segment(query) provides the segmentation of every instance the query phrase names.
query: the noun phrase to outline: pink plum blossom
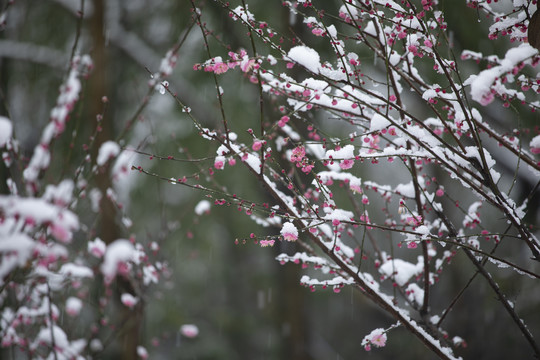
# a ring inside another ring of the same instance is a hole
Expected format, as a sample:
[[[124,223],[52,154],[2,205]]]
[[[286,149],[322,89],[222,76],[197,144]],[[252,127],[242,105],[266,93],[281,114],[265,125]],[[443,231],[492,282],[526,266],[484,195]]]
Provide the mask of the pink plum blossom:
[[[343,168],[343,170],[352,168],[354,164],[354,160],[349,159],[345,159],[341,161],[339,165],[342,170]]]
[[[51,224],[49,227],[52,236],[62,243],[67,243],[71,242],[72,236],[71,232],[66,229],[65,227],[58,224]]]
[[[530,150],[533,154],[540,154],[540,135],[537,135],[529,142]]]
[[[73,297],[69,297],[66,302],[66,312],[68,315],[73,317],[79,315],[80,312],[82,308],[82,302],[79,298]]]
[[[285,222],[282,227],[280,233],[286,241],[296,241],[298,238],[298,231],[294,224],[291,222]]]
[[[281,117],[278,123],[279,128],[280,127],[284,127],[289,120],[290,120],[289,116],[284,115],[284,116]]]
[[[253,151],[259,151],[262,147],[263,143],[261,141],[258,140],[254,141],[254,142],[252,146]]]
[[[306,165],[302,166],[302,169],[301,169],[305,174],[309,174],[313,168],[315,166],[312,164],[308,164],[310,165]]]
[[[320,28],[315,28],[313,29],[312,30],[312,34],[313,34],[317,36],[323,36],[324,32],[324,30]]]
[[[184,336],[188,338],[194,338],[198,336],[199,332],[199,330],[197,326],[193,324],[185,324],[180,327],[180,333]]]
[[[275,241],[276,240],[271,239],[269,240],[260,240],[259,244],[260,244],[261,247],[266,247],[270,246],[270,247],[274,245]]]
[[[493,93],[491,92],[490,92],[486,94],[483,94],[481,99],[480,102],[481,105],[485,106],[489,104],[493,101],[495,97]]]
[[[214,163],[214,167],[217,169],[222,169],[224,168],[224,164],[223,160],[220,160],[216,159],[216,161]]]
[[[385,333],[381,333],[373,336],[371,340],[371,343],[378,347],[383,347],[386,345],[387,337]]]
[[[138,303],[138,299],[132,295],[128,293],[125,293],[121,295],[121,302],[126,306],[131,309]]]
[[[361,345],[364,346],[365,351],[370,351],[371,349],[371,345],[373,345],[377,347],[383,347],[386,345],[387,337],[385,330],[381,328],[380,328],[373,330],[370,334],[366,335],[362,341]]]
[[[137,355],[143,360],[144,360],[148,359],[148,355],[149,356],[147,351],[146,348],[145,348],[141,346],[137,346]]]
[[[304,157],[306,153],[305,154],[305,149],[303,146],[299,146],[294,149],[293,150],[290,159],[291,162],[301,162]]]
[[[244,72],[247,72],[251,70],[254,66],[255,64],[255,60],[253,59],[246,59],[245,61],[244,59],[240,65],[240,69]]]
[[[227,64],[222,62],[218,63],[213,66],[213,70],[215,74],[222,74],[226,72],[229,68]]]
[[[89,253],[98,258],[102,258],[105,253],[106,249],[106,245],[100,238],[96,238],[94,241],[90,241],[88,244],[87,249]]]

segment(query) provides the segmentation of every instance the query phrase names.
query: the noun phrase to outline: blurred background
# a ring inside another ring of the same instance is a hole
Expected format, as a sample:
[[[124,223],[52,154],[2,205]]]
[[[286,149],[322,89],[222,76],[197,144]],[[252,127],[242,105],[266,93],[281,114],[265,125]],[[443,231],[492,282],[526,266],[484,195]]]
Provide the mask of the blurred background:
[[[415,338],[400,327],[390,332],[387,347],[365,352],[360,345],[362,338],[376,328],[390,326],[394,321],[350,287],[339,293],[319,289],[314,293],[298,284],[304,270],[294,264],[281,265],[273,259],[281,252],[294,253],[294,245],[281,243],[272,248],[261,248],[248,239],[251,232],[260,236],[276,234],[279,230],[262,228],[232,207],[211,207],[210,213],[195,214],[193,210],[206,194],[134,172],[118,190],[123,209],[112,209],[98,220],[87,202],[80,202],[78,214],[89,228],[78,240],[83,252],[87,241],[97,234],[106,241],[133,235],[142,243],[156,242],[161,247],[156,256],[168,264],[171,274],[147,291],[139,331],[152,359],[428,359],[434,356]],[[95,154],[101,142],[116,140],[150,154],[188,158],[203,158],[215,155],[215,148],[201,140],[189,118],[170,95],[153,92],[143,112],[137,111],[148,97],[150,74],[157,72],[163,55],[186,34],[175,71],[169,79],[170,88],[206,128],[220,128],[221,118],[212,75],[192,68],[208,58],[199,27],[190,28],[193,14],[190,1],[152,0],[85,0],[83,12],[79,0],[17,1],[8,6],[7,0],[0,3],[7,15],[0,37],[0,114],[11,118],[23,155],[30,156],[54,105],[72,52],[91,55],[95,67],[85,82],[79,103],[71,115],[66,133],[54,143],[54,162],[45,175],[45,183],[58,183],[62,178],[71,178],[85,155],[82,145],[90,143],[97,125],[96,115],[103,114],[102,131],[98,133],[91,151]],[[451,336],[458,335],[473,345],[459,350],[464,358],[486,359],[531,358],[528,346],[483,280],[475,279],[471,290],[464,293],[445,325]],[[507,40],[487,41],[488,22],[461,0],[442,3],[457,55],[462,49],[501,54],[511,45]],[[249,144],[246,128],[259,126],[258,88],[236,72],[220,75],[227,117],[232,130]],[[231,20],[227,11],[214,1],[196,1],[209,32],[211,56],[227,57],[227,50],[252,49],[245,28]],[[501,271],[498,280],[535,335],[540,333],[539,288],[537,281]],[[313,38],[299,20],[295,22],[280,1],[249,1],[249,10],[287,37],[309,38],[310,45],[324,50],[323,40]],[[476,272],[463,255],[456,255],[452,268],[433,289],[434,303],[442,302],[442,310]],[[220,172],[206,182],[224,185],[229,193],[241,193],[243,197],[261,203],[269,201],[260,185],[239,165],[232,171]],[[166,178],[180,178],[213,166],[213,159],[195,163],[165,161],[134,153],[131,162]],[[538,116],[522,110],[488,111],[484,115],[499,127],[517,117],[531,128],[538,124]],[[103,352],[102,359],[129,358],[120,343],[131,341],[126,336]],[[539,179],[519,175],[516,190],[526,196]],[[314,1],[315,5],[337,15],[341,1]],[[183,324],[196,324],[200,331],[196,338],[187,338],[179,332]],[[366,73],[382,71],[368,53],[362,55]],[[461,63],[464,79],[477,70],[475,62]],[[278,119],[278,103],[268,101],[267,117]],[[88,326],[83,317],[73,327],[74,334],[84,332]],[[103,175],[93,179],[102,190],[111,185]],[[503,172],[511,174],[514,165],[498,159]],[[0,192],[6,193],[4,168],[0,167]],[[329,47],[320,56],[333,60]],[[530,221],[537,224],[537,213],[529,213]],[[133,225],[126,227],[120,219],[129,218]],[[522,259],[528,256],[524,253],[515,255]]]

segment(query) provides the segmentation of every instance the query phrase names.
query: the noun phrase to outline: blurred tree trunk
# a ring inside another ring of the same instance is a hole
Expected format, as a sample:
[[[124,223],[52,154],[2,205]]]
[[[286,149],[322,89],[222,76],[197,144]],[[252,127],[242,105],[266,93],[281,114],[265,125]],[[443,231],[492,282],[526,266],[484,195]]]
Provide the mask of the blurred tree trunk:
[[[4,116],[9,118],[7,106],[7,76],[8,66],[6,65],[7,59],[0,59],[0,116]],[[0,164],[0,194],[8,194],[9,192],[6,180],[10,177],[9,170],[6,166],[3,160]],[[2,39],[4,35],[0,35],[0,39]]]
[[[89,90],[87,102],[89,104],[88,115],[92,119],[90,133],[98,126],[97,116],[103,113],[105,103],[101,100],[105,96],[109,96],[111,90],[108,81],[108,52],[105,35],[105,29],[106,5],[105,0],[94,0],[94,13],[90,20],[90,30],[92,37],[92,50],[91,54],[95,68],[89,80]],[[117,329],[119,345],[121,349],[121,360],[137,360],[137,348],[140,338],[140,333],[143,311],[142,304],[139,304],[133,311],[122,305],[118,301],[121,328]],[[110,167],[96,174],[96,183],[103,196],[100,203],[99,236],[107,245],[121,237],[122,232],[117,222],[118,212],[116,205],[106,196],[107,190],[112,187],[111,177],[109,173]],[[114,126],[111,115],[114,111],[109,107],[100,125],[102,129],[97,134],[92,152],[93,162],[96,159],[99,149],[104,142],[114,139]],[[126,292],[134,294],[133,286],[125,279],[118,277],[116,281],[117,289],[117,299],[119,300],[120,294]]]
[[[277,273],[279,278],[278,285],[280,308],[280,321],[282,325],[283,338],[282,347],[282,359],[311,360],[312,358],[309,353],[309,328],[306,316],[306,289],[298,284],[302,275],[300,266],[290,264],[287,266],[280,266]],[[298,249],[288,249],[287,253],[295,253]],[[290,246],[296,248],[295,243]]]
[[[282,295],[279,297],[280,301],[281,313],[281,322],[285,326],[284,331],[288,332],[288,336],[284,336],[283,349],[283,358],[290,359],[305,360],[309,360],[313,359],[309,352],[309,343],[310,339],[309,326],[306,316],[306,289],[299,284],[301,276],[303,275],[301,267],[295,264],[295,265],[284,266],[278,265],[280,267],[277,273],[279,278],[278,283],[282,289],[278,289]],[[293,38],[297,36],[301,36],[305,31],[301,21],[297,21],[296,17],[292,17],[288,9],[282,6],[282,14],[279,28],[281,32],[286,33]],[[285,252],[289,254],[293,254],[300,250],[296,244],[283,242],[282,247],[278,252]],[[290,165],[287,161],[281,164],[282,168],[288,168]],[[298,75],[299,68],[293,69],[293,74]],[[298,126],[300,132],[305,131],[302,126]]]
[[[104,104],[102,100],[102,96],[107,96],[109,92],[107,81],[107,69],[108,65],[107,58],[106,40],[104,35],[105,29],[105,7],[104,0],[94,0],[95,11],[91,19],[92,49],[91,55],[94,63],[94,68],[89,80],[89,92],[87,102],[89,104],[88,113],[92,120],[92,127],[89,132],[93,132],[97,125],[97,116],[103,112]],[[116,208],[112,202],[105,196],[103,196],[100,206],[101,217],[100,220],[100,237],[108,244],[117,239],[120,232],[116,223],[116,217],[117,213]],[[101,124],[102,130],[98,132],[92,152],[94,162],[100,147],[104,142],[114,139],[112,123],[110,118],[105,118]],[[105,195],[107,189],[111,187],[111,180],[108,172],[99,172],[96,177],[97,184],[103,195]]]

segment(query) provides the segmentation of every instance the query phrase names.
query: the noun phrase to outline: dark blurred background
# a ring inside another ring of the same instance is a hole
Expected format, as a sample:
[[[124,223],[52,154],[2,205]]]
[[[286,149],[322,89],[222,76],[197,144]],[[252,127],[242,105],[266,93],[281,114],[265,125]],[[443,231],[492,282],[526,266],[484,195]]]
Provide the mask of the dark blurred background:
[[[281,252],[295,252],[294,245],[280,244],[272,248],[261,248],[250,241],[242,242],[253,232],[260,236],[278,233],[276,229],[262,228],[232,207],[212,207],[209,214],[196,215],[193,210],[206,194],[134,173],[117,190],[125,207],[122,214],[112,213],[102,219],[96,231],[106,241],[135,234],[140,242],[157,242],[161,249],[158,256],[170,266],[171,274],[148,292],[139,331],[152,359],[428,359],[433,357],[418,340],[401,328],[391,331],[386,348],[365,352],[360,345],[362,338],[376,328],[389,326],[394,322],[352,288],[346,288],[339,294],[319,289],[314,293],[298,284],[304,271],[297,265],[281,265],[273,259]],[[30,155],[55,103],[76,38],[78,42],[76,52],[91,55],[95,68],[85,82],[79,103],[71,116],[67,132],[53,144],[55,161],[45,175],[46,182],[56,183],[64,177],[71,178],[84,155],[82,144],[88,144],[96,126],[96,114],[105,114],[94,148],[123,134],[147,94],[150,74],[157,71],[162,57],[185,33],[191,24],[192,12],[190,1],[151,0],[85,0],[79,38],[77,33],[80,2],[73,0],[19,1],[8,8],[5,28],[0,33],[0,114],[11,118],[23,155]],[[459,335],[471,345],[459,352],[464,358],[485,359],[531,358],[528,346],[483,280],[477,278],[458,303],[445,324],[450,336]],[[157,93],[121,139],[122,143],[156,155],[201,158],[214,155],[216,149],[200,139],[191,121],[171,97]],[[191,68],[208,58],[199,28],[194,26],[180,50],[178,64],[169,81],[171,90],[192,109],[192,113],[205,127],[220,127],[220,117],[212,75]],[[462,49],[501,54],[511,45],[503,40],[487,41],[487,22],[461,1],[442,1],[454,46],[453,50],[459,56]],[[235,71],[220,76],[227,115],[232,129],[248,142],[247,127],[258,128],[258,89]],[[227,58],[227,50],[220,42],[230,45],[230,50],[252,49],[246,29],[229,18],[227,11],[214,1],[197,1],[207,26],[219,39],[209,36],[212,55]],[[540,288],[537,282],[506,270],[498,273],[498,280],[535,335],[540,333]],[[249,1],[249,10],[288,37],[305,37],[323,49],[322,41],[312,37],[298,19],[295,24],[281,1]],[[433,289],[433,305],[444,309],[476,271],[462,255],[458,255],[449,271]],[[238,164],[235,170],[218,173],[210,182],[226,184],[226,191],[260,202],[268,201],[261,186]],[[212,166],[212,159],[198,164],[154,160],[133,153],[133,162],[167,178],[178,178]],[[182,324],[196,324],[201,333],[191,340],[181,335],[179,329]],[[341,1],[318,1],[315,5],[337,15]],[[79,212],[82,222],[92,224],[96,215],[82,204]],[[122,352],[121,346],[113,346],[103,354],[103,359],[117,359]],[[498,124],[517,114],[509,113],[484,114]],[[525,194],[533,179],[526,176],[519,179],[518,190]],[[463,64],[463,79],[478,69],[475,64]],[[133,224],[129,229],[119,226],[118,218],[123,215],[130,218]],[[539,121],[536,116],[525,112],[519,115],[524,123]],[[267,115],[276,117],[278,104],[268,103]],[[373,60],[370,54],[361,55],[368,73]],[[81,333],[89,326],[82,321],[73,330]],[[90,233],[79,239],[83,250]],[[510,173],[515,164],[501,162]],[[330,61],[336,55],[321,53]],[[111,186],[105,179],[100,188]],[[108,97],[107,106],[102,101],[103,95]],[[3,180],[0,189],[6,193]]]

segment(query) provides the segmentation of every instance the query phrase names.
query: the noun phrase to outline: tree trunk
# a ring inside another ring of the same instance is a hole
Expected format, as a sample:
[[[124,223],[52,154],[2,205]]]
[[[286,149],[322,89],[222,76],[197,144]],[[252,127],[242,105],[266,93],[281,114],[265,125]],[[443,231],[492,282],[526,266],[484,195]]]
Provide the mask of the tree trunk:
[[[93,41],[91,55],[94,64],[94,68],[89,80],[89,92],[87,101],[89,105],[88,114],[92,120],[88,123],[93,124],[90,134],[94,131],[98,125],[97,116],[102,114],[105,105],[102,100],[103,96],[108,96],[110,92],[107,80],[108,64],[105,30],[106,5],[105,0],[94,0],[94,13],[90,21],[90,29]],[[132,310],[122,305],[119,300],[121,293],[128,292],[134,294],[133,287],[127,279],[117,278],[116,283],[117,287],[116,291],[117,303],[120,311],[119,315],[118,344],[121,349],[121,360],[137,360],[137,349],[140,339],[140,331],[143,314],[143,307],[142,303]],[[99,171],[96,175],[96,183],[103,196],[100,203],[100,215],[98,233],[100,238],[108,245],[122,236],[122,231],[119,226],[117,220],[119,216],[117,207],[106,195],[108,189],[112,187],[111,178],[109,172],[110,166],[104,171]],[[107,115],[113,113],[113,109],[109,108],[100,125],[102,129],[96,136],[93,149],[91,149],[93,162],[95,162],[99,149],[104,142],[114,139],[114,130],[112,117]]]

